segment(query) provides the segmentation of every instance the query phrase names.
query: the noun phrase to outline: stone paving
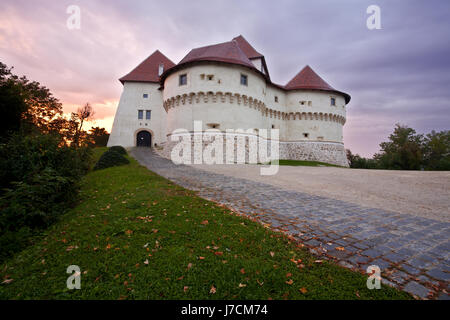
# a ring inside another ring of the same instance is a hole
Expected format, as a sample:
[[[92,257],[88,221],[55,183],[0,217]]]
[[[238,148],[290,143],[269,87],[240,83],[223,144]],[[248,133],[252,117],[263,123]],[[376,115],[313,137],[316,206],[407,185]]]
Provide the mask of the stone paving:
[[[223,204],[240,213],[255,217],[263,223],[270,225],[273,229],[285,232],[304,244],[311,252],[320,258],[333,260],[342,266],[364,273],[369,265],[378,265],[382,272],[382,281],[386,284],[406,291],[419,298],[438,299],[450,299],[448,294],[450,279],[450,223],[415,216],[405,213],[400,213],[366,207],[334,199],[281,189],[266,184],[204,171],[190,166],[176,165],[147,148],[133,148],[130,154],[152,171],[185,188],[197,191],[199,196]]]

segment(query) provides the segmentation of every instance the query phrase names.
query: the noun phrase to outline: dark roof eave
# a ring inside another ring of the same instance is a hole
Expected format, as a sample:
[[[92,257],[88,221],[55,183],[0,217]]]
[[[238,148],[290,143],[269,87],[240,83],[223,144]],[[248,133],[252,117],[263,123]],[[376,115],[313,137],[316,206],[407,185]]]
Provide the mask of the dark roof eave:
[[[243,67],[255,72],[259,74],[265,78],[266,80],[270,82],[270,78],[266,75],[260,71],[256,69],[252,64],[252,66],[240,63],[237,63],[229,61],[220,61],[212,59],[200,59],[198,60],[188,61],[181,64],[176,65],[172,68],[168,69],[161,75],[160,80],[161,89],[165,88],[164,87],[164,82],[167,77],[172,73],[194,64],[201,63],[215,63],[220,64],[235,65]]]

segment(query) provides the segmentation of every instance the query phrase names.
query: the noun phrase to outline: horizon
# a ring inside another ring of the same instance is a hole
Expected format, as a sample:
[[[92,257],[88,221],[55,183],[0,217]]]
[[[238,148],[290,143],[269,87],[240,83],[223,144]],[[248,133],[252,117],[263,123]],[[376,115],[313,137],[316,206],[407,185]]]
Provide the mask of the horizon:
[[[179,4],[174,1],[167,1],[162,4],[137,1],[130,8],[124,0],[106,4],[99,1],[61,1],[56,3],[46,0],[35,2],[5,0],[0,5],[0,60],[9,67],[14,67],[13,73],[46,86],[63,105],[65,114],[72,112],[89,101],[96,111],[96,120],[88,127],[99,126],[110,131],[122,89],[119,78],[127,74],[154,51],[159,50],[176,64],[193,48],[229,41],[242,34],[254,48],[265,56],[272,81],[284,85],[308,64],[335,89],[349,93],[353,97],[347,108],[347,121],[344,127],[344,146],[355,154],[370,157],[379,150],[379,144],[387,139],[397,122],[413,128],[419,133],[447,130],[450,117],[448,110],[450,75],[450,44],[444,40],[449,36],[450,23],[446,18],[450,3],[442,1],[433,1],[433,6],[417,1],[391,3],[387,1],[348,1],[337,3],[323,0],[299,4],[295,1],[280,1],[278,5],[268,2],[251,1],[237,5],[237,1],[216,1],[214,6],[209,6],[207,1]],[[366,27],[367,7],[373,4],[380,5],[382,30],[370,30]],[[81,7],[81,30],[69,30],[65,24],[69,16],[65,11],[72,3]]]

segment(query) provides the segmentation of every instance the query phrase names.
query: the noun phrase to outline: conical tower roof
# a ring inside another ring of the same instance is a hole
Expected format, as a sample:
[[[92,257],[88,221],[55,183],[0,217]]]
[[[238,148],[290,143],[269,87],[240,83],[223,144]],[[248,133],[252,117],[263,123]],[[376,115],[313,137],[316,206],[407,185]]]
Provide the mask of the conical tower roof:
[[[123,83],[127,81],[136,82],[153,82],[158,83],[160,79],[159,70],[159,66],[162,64],[164,67],[164,71],[176,65],[163,54],[158,50],[157,50],[147,58],[128,74],[120,79],[119,80]]]
[[[345,96],[346,103],[350,102],[350,97],[348,94],[339,91],[335,89],[324,80],[307,64],[293,79],[291,79],[285,87],[286,90],[295,90],[299,89],[310,90],[318,90],[334,92],[342,94]]]

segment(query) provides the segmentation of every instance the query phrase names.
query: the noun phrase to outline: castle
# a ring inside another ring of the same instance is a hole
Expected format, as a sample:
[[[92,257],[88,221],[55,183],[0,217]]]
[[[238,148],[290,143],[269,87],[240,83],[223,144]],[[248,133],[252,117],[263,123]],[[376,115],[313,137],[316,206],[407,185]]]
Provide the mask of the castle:
[[[309,66],[305,67],[284,86],[271,81],[264,56],[253,48],[241,35],[231,41],[194,49],[189,52],[177,65],[157,50],[128,74],[120,79],[123,89],[110,136],[108,146],[120,145],[126,147],[145,146],[167,151],[170,147],[170,137],[174,130],[183,128],[193,133],[193,121],[202,120],[204,130],[213,128],[222,131],[229,129],[253,129],[256,135],[260,129],[279,129],[280,159],[321,161],[348,167],[343,141],[343,126],[346,120],[346,106],[350,100],[350,95],[333,88],[312,70]]]

